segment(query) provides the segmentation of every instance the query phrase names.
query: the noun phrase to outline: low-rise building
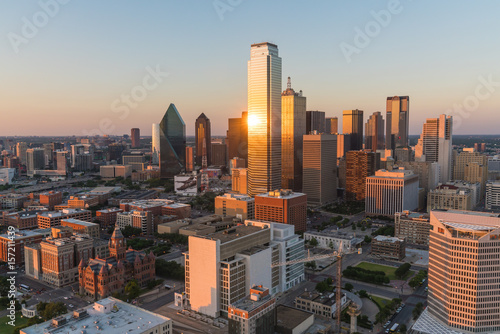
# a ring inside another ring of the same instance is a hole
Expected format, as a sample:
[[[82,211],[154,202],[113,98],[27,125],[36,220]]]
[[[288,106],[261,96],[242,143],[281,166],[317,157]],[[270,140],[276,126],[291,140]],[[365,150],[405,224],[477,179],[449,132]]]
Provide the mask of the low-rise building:
[[[314,238],[318,243],[317,247],[322,248],[335,250],[339,250],[340,245],[342,242],[342,249],[345,253],[357,247],[362,243],[364,239],[358,237],[350,236],[344,233],[326,232],[318,232],[312,231],[310,232],[305,232],[303,235],[304,241],[309,242]]]
[[[227,216],[228,215],[237,217],[243,221],[249,219],[254,219],[255,199],[247,195],[226,193],[226,194],[219,196],[215,197],[215,213],[219,215]]]
[[[162,206],[161,213],[163,215],[174,215],[178,217],[178,219],[182,219],[191,217],[191,207],[189,204],[177,203],[172,203]]]
[[[81,195],[79,196],[71,196],[67,203],[69,208],[87,209],[88,208],[99,205],[99,199],[97,196]]]
[[[283,305],[280,305],[276,307],[277,320],[275,329],[276,333],[283,334],[301,334],[306,332],[314,323],[314,313],[304,311],[294,308]]]
[[[0,195],[0,208],[5,209],[9,209],[13,208],[15,209],[19,209],[23,207],[24,202],[28,201],[28,196],[21,194],[12,193],[10,194],[4,195]]]
[[[109,209],[105,209],[96,211],[96,215],[95,219],[99,221],[101,226],[101,228],[107,228],[116,224],[117,216],[117,214],[123,212],[123,210],[118,208],[107,208]]]
[[[72,218],[90,222],[92,221],[92,215],[91,211],[82,209],[64,209],[57,212],[49,211],[51,212],[42,212],[37,215],[38,228],[42,229],[49,228],[59,226],[62,220]]]
[[[49,210],[53,210],[55,205],[61,204],[63,199],[62,192],[56,191],[50,191],[48,192],[44,192],[39,194],[39,197],[40,205],[46,206]]]
[[[493,210],[497,211],[500,210],[500,181],[491,181],[493,182],[488,182],[486,185],[486,193],[485,208],[488,210]]]
[[[136,228],[140,228],[143,235],[152,235],[155,231],[154,227],[154,223],[153,214],[149,211],[133,211],[129,212],[122,212],[117,214],[117,225],[122,229],[127,226],[131,226]]]
[[[44,207],[43,209],[31,210],[15,212],[3,212],[3,225],[12,226],[19,230],[32,229],[38,227],[38,222],[37,215],[42,212],[47,211]]]
[[[109,179],[113,178],[122,177],[125,179],[131,176],[132,172],[132,166],[128,165],[109,165],[105,166],[100,166],[100,176],[105,179]]]
[[[10,233],[14,234],[8,234],[8,233],[0,235],[0,261],[12,263],[19,265],[23,264],[25,260],[25,245],[36,244],[41,242],[43,237],[41,234],[31,231],[21,231],[17,230]]]
[[[229,332],[233,334],[274,334],[274,328],[276,320],[275,308],[276,300],[269,293],[269,289],[260,286],[255,286],[250,289],[250,295],[228,306]]]
[[[258,195],[255,196],[255,219],[258,220],[282,223],[292,225],[295,227],[295,231],[302,232],[306,230],[307,210],[307,195],[303,193],[293,192],[287,189],[285,190],[281,189]]]
[[[100,228],[99,224],[97,224],[76,219],[71,218],[67,218],[60,221],[62,226],[67,226],[72,228],[74,232],[82,234],[86,234],[90,236],[92,238],[99,238],[100,236]]]
[[[163,316],[146,310],[114,298],[110,297],[101,300],[93,304],[39,324],[24,328],[20,330],[21,334],[58,333],[77,334],[96,334],[104,332],[108,334],[120,334],[132,332],[139,334],[173,334],[172,319]]]
[[[371,255],[387,259],[401,261],[405,256],[406,240],[395,237],[391,237],[379,235],[372,239],[371,246]]]
[[[403,212],[399,212],[395,214],[395,237],[401,239],[405,239],[408,244],[423,246],[428,247],[429,245],[429,232],[431,228],[429,215],[416,212],[405,211]]]
[[[332,319],[335,317],[337,308],[336,301],[335,292],[323,294],[315,292],[309,292],[307,291],[295,298],[295,307],[302,310],[316,314],[318,316],[325,318]],[[341,307],[344,306],[347,301],[345,294],[342,294],[341,301]]]

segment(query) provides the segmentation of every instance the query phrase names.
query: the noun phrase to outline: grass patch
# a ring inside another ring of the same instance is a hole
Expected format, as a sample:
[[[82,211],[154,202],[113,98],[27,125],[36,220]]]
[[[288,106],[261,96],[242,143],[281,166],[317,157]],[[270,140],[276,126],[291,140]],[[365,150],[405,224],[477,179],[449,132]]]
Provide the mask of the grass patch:
[[[390,300],[376,296],[371,295],[371,300],[376,304],[380,311],[381,310],[382,310],[384,306],[391,302],[390,301]]]
[[[7,323],[11,319],[6,316],[0,318],[0,333],[5,334],[11,334],[14,332],[15,328],[18,328],[27,324],[28,320],[28,318],[22,317],[22,316],[21,312],[17,312],[15,321],[16,327],[11,326]]]
[[[369,270],[376,271],[383,271],[390,280],[399,280],[399,279],[395,274],[397,268],[395,267],[381,265],[367,262],[360,262],[356,267]],[[413,275],[413,271],[409,271],[403,278],[403,280],[405,280],[409,278],[409,277]]]

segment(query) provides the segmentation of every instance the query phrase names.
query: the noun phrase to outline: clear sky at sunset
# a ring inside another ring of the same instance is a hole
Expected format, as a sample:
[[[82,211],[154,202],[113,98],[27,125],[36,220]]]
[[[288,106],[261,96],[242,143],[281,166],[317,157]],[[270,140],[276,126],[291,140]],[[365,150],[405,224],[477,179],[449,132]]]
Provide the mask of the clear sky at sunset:
[[[252,43],[268,41],[278,45],[283,65],[283,89],[288,76],[292,76],[292,87],[307,96],[307,110],[324,110],[327,116],[341,116],[343,109],[363,109],[367,118],[373,111],[382,111],[385,120],[385,101],[387,96],[410,95],[410,134],[420,133],[424,119],[446,113],[458,118],[455,134],[498,134],[500,95],[500,46],[498,42],[500,1],[333,1],[223,0],[143,1],[51,0],[29,1],[1,0],[0,5],[0,101],[0,135],[79,135],[108,132],[115,134],[130,133],[130,127],[140,127],[142,135],[151,135],[151,124],[160,121],[169,104],[174,103],[185,120],[188,135],[193,135],[195,118],[203,111],[212,121],[212,135],[224,135],[227,128],[227,117],[238,117],[247,106],[247,63]]]

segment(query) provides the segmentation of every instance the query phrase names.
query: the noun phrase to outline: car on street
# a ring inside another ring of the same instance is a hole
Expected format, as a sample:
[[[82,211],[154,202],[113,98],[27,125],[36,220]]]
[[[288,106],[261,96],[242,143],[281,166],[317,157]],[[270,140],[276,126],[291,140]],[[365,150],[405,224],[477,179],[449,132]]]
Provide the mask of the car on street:
[[[391,322],[389,321],[387,321],[383,327],[383,328],[387,328],[389,326]]]

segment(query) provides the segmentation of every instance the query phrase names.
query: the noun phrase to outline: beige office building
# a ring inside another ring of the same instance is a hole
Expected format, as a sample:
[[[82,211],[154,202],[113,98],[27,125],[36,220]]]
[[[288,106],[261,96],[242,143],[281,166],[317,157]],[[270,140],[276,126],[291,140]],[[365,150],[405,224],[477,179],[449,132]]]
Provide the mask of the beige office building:
[[[500,333],[500,287],[498,283],[500,272],[499,248],[500,244],[500,219],[497,214],[490,214],[478,212],[443,211],[431,211],[430,218],[431,226],[429,252],[428,306],[413,328],[414,333]]]
[[[221,196],[217,196],[215,199],[215,214],[225,216],[234,216],[244,221],[248,219],[254,219],[255,205],[255,199],[247,195],[243,195],[227,193]]]
[[[464,180],[468,182],[473,183],[479,182],[481,185],[480,199],[484,197],[486,189],[486,183],[488,179],[488,164],[483,164],[476,162],[470,162],[465,165],[464,174]]]
[[[471,148],[465,148],[462,152],[458,153],[454,159],[453,174],[453,180],[465,180],[465,176],[466,165],[472,163],[477,163],[481,165],[488,165],[488,157],[478,152]]]
[[[439,186],[435,189],[430,191],[427,198],[427,211],[429,212],[432,210],[472,210],[473,196],[470,190],[465,188],[461,189],[453,185],[444,184]]]
[[[247,186],[248,184],[247,172],[247,168],[233,168],[232,171],[232,191],[241,194],[247,194],[248,190]]]
[[[395,213],[395,237],[401,239],[405,239],[408,244],[423,246],[428,246],[429,242],[429,233],[431,226],[429,222],[429,215],[416,212],[405,211]]]
[[[307,203],[311,205],[322,205],[336,200],[337,196],[337,176],[336,151],[337,149],[336,136],[329,134],[309,134],[303,136],[303,191],[307,196]]]

